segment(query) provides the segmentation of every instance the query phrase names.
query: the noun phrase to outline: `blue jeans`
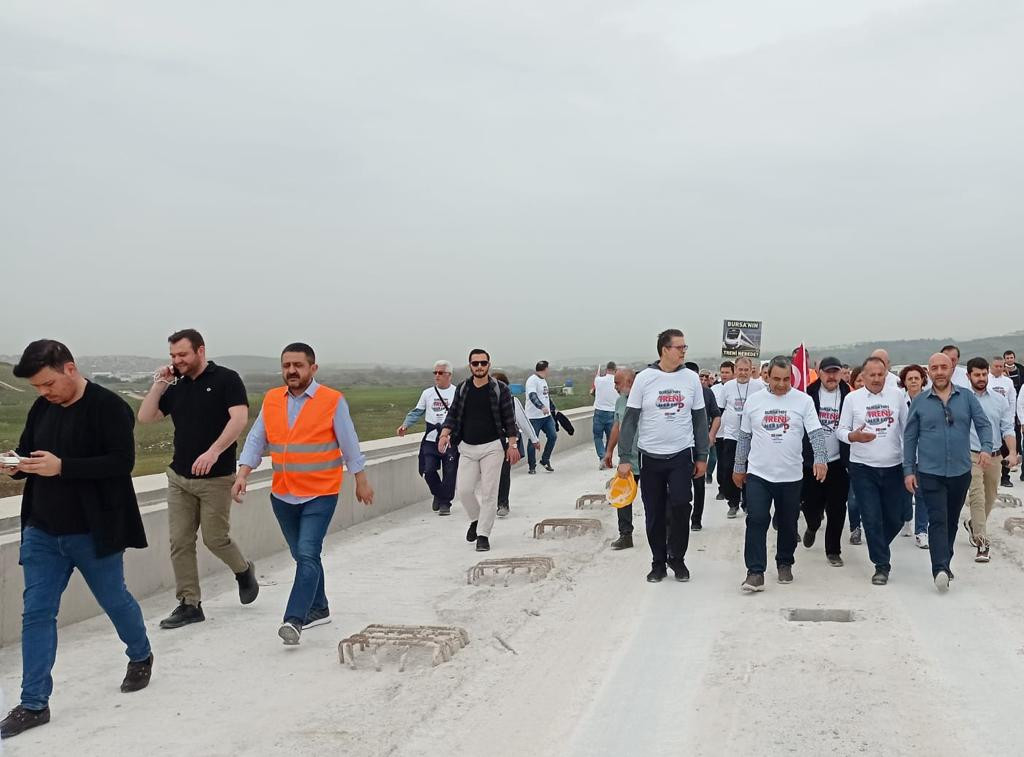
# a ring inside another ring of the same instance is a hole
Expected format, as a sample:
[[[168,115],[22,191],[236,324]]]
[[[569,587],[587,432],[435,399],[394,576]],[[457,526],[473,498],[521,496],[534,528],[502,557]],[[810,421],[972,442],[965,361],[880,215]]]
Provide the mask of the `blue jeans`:
[[[857,497],[870,559],[877,568],[886,572],[891,569],[890,556],[890,544],[903,527],[906,502],[909,495],[905,488],[902,465],[883,468],[878,468],[851,462],[849,466],[851,483]]]
[[[717,464],[717,443],[714,445],[710,445],[706,473],[706,482],[712,482],[715,469]]]
[[[282,501],[271,494],[272,507],[293,558],[296,562],[296,573],[283,620],[303,624],[311,610],[327,610],[328,606],[324,585],[324,574],[321,559],[322,545],[338,501],[338,494],[320,496],[296,506]]]
[[[915,535],[926,534],[929,528],[929,522],[928,509],[922,498],[919,486],[913,498],[915,518]]]
[[[917,475],[921,498],[928,511],[929,521],[929,546],[933,577],[940,571],[949,571],[953,554],[960,513],[965,503],[971,482],[971,471],[956,477],[944,477],[919,472]]]
[[[529,419],[538,437],[542,432],[546,435],[546,440],[541,457],[541,465],[549,464],[552,451],[555,445],[557,433],[556,425],[553,417],[549,415],[542,418]],[[527,445],[528,466],[531,470],[536,467],[536,451],[533,445]]]
[[[847,503],[847,509],[848,513],[850,530],[851,532],[861,527],[861,516],[860,507],[851,481],[849,488]]]
[[[61,536],[53,536],[37,528],[27,527],[23,533],[20,555],[25,582],[22,639],[23,672],[21,705],[36,710],[47,707],[53,684],[51,673],[56,658],[57,644],[57,617],[61,596],[75,568],[79,570],[98,603],[111,620],[120,639],[124,642],[129,660],[136,662],[146,660],[151,652],[141,609],[125,585],[122,552],[103,557],[97,557],[92,536],[88,534]]]
[[[775,483],[748,474],[745,488],[747,513],[746,518],[744,557],[747,569],[750,573],[763,574],[767,566],[767,533],[772,520],[772,506],[774,502],[777,530],[776,564],[792,566],[796,560],[794,556],[798,538],[797,532],[803,481]]]
[[[594,442],[597,454],[599,460],[604,458],[606,451],[606,444],[615,420],[614,411],[600,410],[595,410],[593,414],[593,423],[592,423]]]

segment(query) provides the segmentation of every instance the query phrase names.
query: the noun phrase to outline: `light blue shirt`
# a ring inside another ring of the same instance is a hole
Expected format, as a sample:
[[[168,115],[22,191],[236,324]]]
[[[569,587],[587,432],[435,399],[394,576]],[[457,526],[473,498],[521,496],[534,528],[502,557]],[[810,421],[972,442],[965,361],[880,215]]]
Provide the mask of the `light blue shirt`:
[[[335,433],[347,470],[354,474],[363,471],[365,467],[365,458],[360,449],[359,442],[347,403],[343,396],[339,401],[336,409],[333,423]],[[262,409],[250,430],[238,463],[254,469],[259,466],[267,449],[268,444]],[[287,403],[287,416],[289,428],[293,427],[301,410],[309,399],[315,396],[320,385],[313,379],[310,384],[300,396],[296,397],[286,389]],[[275,497],[288,504],[300,504],[314,498],[275,493]]]
[[[911,403],[904,432],[904,475],[912,475],[916,472],[943,477],[956,477],[970,472],[972,468],[971,451],[971,425],[979,429],[974,438],[982,439],[981,452],[994,453],[992,425],[973,391],[952,384],[951,394],[946,404],[934,392],[934,388],[922,391]]]
[[[993,448],[998,451],[1002,443],[1003,438],[1014,435],[1013,414],[1005,396],[998,393],[989,388],[985,393],[980,395],[974,390],[974,396],[978,400],[993,426]],[[972,451],[981,451],[981,445],[976,429],[972,423],[970,435],[970,446]]]

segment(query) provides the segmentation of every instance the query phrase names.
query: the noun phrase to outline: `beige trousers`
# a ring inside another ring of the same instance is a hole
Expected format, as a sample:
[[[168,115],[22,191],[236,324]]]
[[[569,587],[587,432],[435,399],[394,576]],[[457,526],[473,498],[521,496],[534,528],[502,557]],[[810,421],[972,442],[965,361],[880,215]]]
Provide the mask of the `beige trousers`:
[[[477,535],[489,537],[496,517],[497,494],[502,465],[505,455],[501,442],[497,440],[483,445],[472,445],[464,442],[459,445],[459,463],[456,482],[459,497],[471,521],[477,521]]]
[[[987,544],[988,540],[986,526],[987,519],[994,506],[1001,474],[1001,464],[1002,456],[998,454],[993,455],[988,467],[983,470],[978,463],[978,453],[971,452],[972,461],[971,482],[968,495],[971,525],[974,535]]]

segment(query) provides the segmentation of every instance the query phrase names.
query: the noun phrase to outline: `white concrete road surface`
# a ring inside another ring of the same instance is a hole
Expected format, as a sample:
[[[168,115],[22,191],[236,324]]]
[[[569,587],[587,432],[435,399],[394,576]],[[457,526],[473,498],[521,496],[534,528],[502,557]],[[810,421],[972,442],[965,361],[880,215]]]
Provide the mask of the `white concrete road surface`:
[[[480,556],[464,541],[465,515],[437,518],[425,502],[338,534],[327,541],[325,563],[334,623],[307,631],[299,648],[283,648],[275,634],[293,573],[286,553],[257,565],[263,590],[254,606],[240,607],[230,574],[205,582],[207,623],[164,632],[156,624],[175,604],[170,595],[143,603],[156,655],[150,689],[127,696],[117,692],[126,658],[103,616],[61,630],[50,724],[3,743],[8,754],[313,755],[578,755],[908,755],[1021,754],[1024,738],[1019,706],[1024,699],[1024,539],[998,529],[1009,510],[992,513],[993,562],[975,565],[963,536],[958,539],[954,587],[943,597],[931,585],[927,553],[898,536],[889,586],[872,587],[865,547],[844,546],[845,568],[828,567],[820,540],[812,551],[799,547],[793,585],[779,586],[770,572],[765,593],[741,595],[743,520],[728,521],[711,485],[704,530],[690,539],[691,583],[646,584],[649,555],[638,516],[635,550],[611,552],[616,517],[611,509],[581,513],[602,519],[603,535],[532,540],[532,524],[543,517],[572,516],[578,494],[601,491],[607,474],[598,472],[593,451],[582,447],[554,458],[556,472],[513,478],[512,517],[496,524],[491,554]],[[355,672],[338,664],[337,643],[342,637],[375,622],[450,624],[466,627],[473,641],[449,663],[431,669],[419,659],[403,674],[392,659],[377,673],[364,658]],[[464,572],[479,559],[532,554],[554,556],[557,569],[544,581],[468,586]],[[855,611],[853,623],[792,623],[782,617],[785,608],[835,608]],[[20,647],[0,648],[0,681],[8,704],[18,698]]]

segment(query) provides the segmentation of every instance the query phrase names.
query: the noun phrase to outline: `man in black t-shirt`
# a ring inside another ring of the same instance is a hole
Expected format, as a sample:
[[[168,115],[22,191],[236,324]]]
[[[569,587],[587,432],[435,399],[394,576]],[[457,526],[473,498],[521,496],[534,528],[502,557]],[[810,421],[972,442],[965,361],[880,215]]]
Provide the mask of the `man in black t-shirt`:
[[[196,551],[197,533],[201,526],[204,545],[231,569],[237,579],[241,604],[248,604],[255,600],[259,590],[253,564],[246,560],[230,536],[231,489],[236,473],[236,443],[248,420],[248,403],[244,385],[236,372],[207,360],[203,337],[192,328],[173,333],[168,339],[172,364],[157,372],[153,385],[141,405],[138,414],[140,423],[153,423],[170,415],[174,424],[174,449],[172,461],[167,471],[168,483],[167,501],[171,560],[175,576],[178,607],[160,623],[161,628],[176,628],[206,619],[202,610]]]
[[[24,605],[22,617],[22,650],[23,668],[21,701],[0,723],[0,738],[6,739],[50,721],[49,700],[53,687],[52,670],[57,654],[57,617],[60,601],[72,572],[77,569],[123,641],[129,661],[121,691],[127,693],[146,688],[151,678],[153,658],[141,609],[125,585],[123,554],[126,548],[146,548],[146,538],[131,478],[135,455],[132,410],[121,397],[81,376],[67,347],[54,340],[40,340],[29,344],[14,370],[16,377],[28,379],[40,396],[31,407],[17,449],[8,454],[22,458],[16,466],[4,465],[3,473],[26,481],[21,503],[21,544],[19,558],[24,574]]]

